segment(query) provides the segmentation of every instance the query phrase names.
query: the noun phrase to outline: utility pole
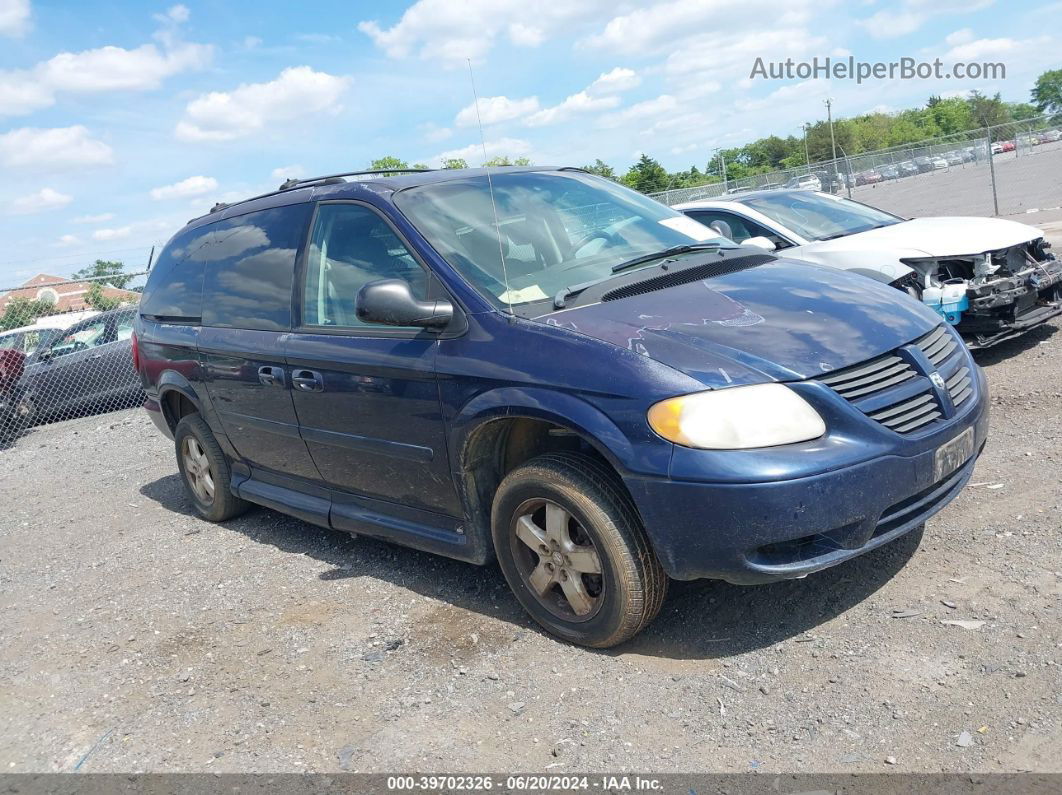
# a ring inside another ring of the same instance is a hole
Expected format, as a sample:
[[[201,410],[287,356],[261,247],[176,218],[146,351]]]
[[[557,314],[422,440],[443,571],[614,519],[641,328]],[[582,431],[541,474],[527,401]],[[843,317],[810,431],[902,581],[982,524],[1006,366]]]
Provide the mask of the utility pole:
[[[831,137],[832,155],[835,162],[837,158],[836,145],[833,122],[832,121],[832,99],[826,99],[825,104],[827,109],[829,126]]]
[[[805,151],[806,165],[810,166],[810,160],[807,141],[807,131],[811,124],[806,123],[802,124],[803,136],[803,142]]]
[[[726,168],[726,164],[723,153],[720,149],[719,156],[724,184],[724,192],[728,192],[728,181]]]

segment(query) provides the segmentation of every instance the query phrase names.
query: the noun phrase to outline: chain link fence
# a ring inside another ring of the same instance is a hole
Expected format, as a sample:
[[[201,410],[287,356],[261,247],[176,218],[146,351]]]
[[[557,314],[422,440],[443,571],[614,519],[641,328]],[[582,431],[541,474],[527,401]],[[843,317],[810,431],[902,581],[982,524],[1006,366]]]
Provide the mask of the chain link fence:
[[[42,274],[21,285],[0,290],[0,447],[11,445],[36,425],[122,409],[142,403],[144,396],[132,362],[132,334],[140,293],[145,272],[106,277],[64,280]]]
[[[942,215],[1011,215],[1062,208],[1062,117],[1042,116],[847,157],[840,146],[838,159],[707,185],[673,189],[649,195],[669,205],[734,196],[752,190],[795,188],[822,190],[854,199],[906,217]]]

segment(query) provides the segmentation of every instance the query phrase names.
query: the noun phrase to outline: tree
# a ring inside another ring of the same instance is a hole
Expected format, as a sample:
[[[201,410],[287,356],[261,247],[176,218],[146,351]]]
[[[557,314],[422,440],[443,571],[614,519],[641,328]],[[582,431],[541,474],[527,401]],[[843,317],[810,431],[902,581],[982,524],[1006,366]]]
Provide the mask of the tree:
[[[1040,112],[1062,113],[1062,69],[1046,71],[1039,76],[1031,92],[1032,101]]]
[[[464,169],[468,168],[468,164],[466,160],[459,158],[451,158],[442,160],[442,167],[445,169]]]
[[[403,170],[409,168],[408,164],[404,161],[398,158],[391,156],[386,156],[378,159],[372,160],[369,166],[370,170],[386,171],[389,170]]]
[[[629,186],[643,193],[659,192],[668,188],[671,181],[667,172],[658,161],[643,153],[639,159],[623,177],[623,182]]]
[[[1003,124],[1011,120],[1010,115],[998,92],[992,97],[987,97],[976,90],[971,92],[968,101],[970,108],[971,117],[975,125],[979,127],[989,127]]]
[[[94,264],[77,271],[72,275],[72,279],[93,279],[99,282],[106,283],[120,289],[124,288],[132,277],[124,273],[124,263],[115,261],[96,260]]]
[[[98,311],[106,311],[117,308],[123,304],[123,299],[116,297],[108,297],[103,294],[103,286],[98,282],[93,282],[85,296],[85,302]]]
[[[429,166],[423,163],[414,163],[412,166],[413,169],[428,170]]]
[[[615,180],[616,176],[612,167],[600,159],[595,159],[594,164],[583,166],[583,170],[588,172],[608,179]]]
[[[23,296],[16,296],[9,301],[2,316],[0,316],[0,331],[16,328],[32,324],[36,318],[48,315],[55,311],[55,305],[52,301],[29,299]]]
[[[521,156],[513,160],[513,165],[518,166],[532,166],[533,162],[525,156]]]
[[[493,167],[510,166],[514,165],[514,162],[510,160],[507,156],[496,156],[482,163],[483,167]]]

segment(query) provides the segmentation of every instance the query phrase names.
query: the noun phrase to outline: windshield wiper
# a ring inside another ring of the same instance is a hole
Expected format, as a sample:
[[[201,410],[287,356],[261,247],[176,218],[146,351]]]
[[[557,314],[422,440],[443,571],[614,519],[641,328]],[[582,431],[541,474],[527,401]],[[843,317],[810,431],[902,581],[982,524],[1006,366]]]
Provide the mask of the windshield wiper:
[[[722,246],[718,243],[697,243],[677,245],[664,250],[640,256],[618,264],[611,268],[612,275],[563,288],[556,293],[553,300],[554,309],[561,309],[565,307],[566,299],[591,287],[609,280],[617,273],[640,264],[698,250],[719,250]],[[735,248],[730,245],[726,248]]]
[[[608,280],[610,277],[597,279],[571,286],[564,287],[555,294],[553,301],[553,305],[554,309],[563,309],[566,303],[566,299],[590,287]]]
[[[699,250],[711,250],[720,248],[721,244],[717,243],[694,243],[676,245],[663,250],[639,256],[615,265],[610,269],[613,274],[642,263]]]

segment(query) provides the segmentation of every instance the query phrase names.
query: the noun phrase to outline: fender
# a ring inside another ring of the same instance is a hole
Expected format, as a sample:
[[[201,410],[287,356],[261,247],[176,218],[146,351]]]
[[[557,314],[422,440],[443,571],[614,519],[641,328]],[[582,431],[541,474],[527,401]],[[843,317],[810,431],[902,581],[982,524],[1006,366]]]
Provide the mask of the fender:
[[[526,417],[551,422],[578,433],[607,460],[621,475],[636,472],[666,476],[671,456],[671,445],[658,440],[656,444],[635,447],[628,436],[607,416],[595,406],[574,396],[545,388],[501,387],[480,394],[467,403],[451,421],[449,453],[452,470],[460,479],[465,448],[472,433],[489,421],[507,417]]]
[[[197,391],[194,385],[182,374],[176,370],[166,369],[159,378],[156,386],[159,405],[164,407],[166,395],[172,392],[178,392],[190,401],[202,415],[225,453],[234,461],[239,461],[240,457],[228,438],[211,402],[204,384],[202,389]],[[164,416],[167,413],[163,407]],[[173,419],[167,416],[167,421]]]

